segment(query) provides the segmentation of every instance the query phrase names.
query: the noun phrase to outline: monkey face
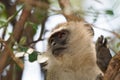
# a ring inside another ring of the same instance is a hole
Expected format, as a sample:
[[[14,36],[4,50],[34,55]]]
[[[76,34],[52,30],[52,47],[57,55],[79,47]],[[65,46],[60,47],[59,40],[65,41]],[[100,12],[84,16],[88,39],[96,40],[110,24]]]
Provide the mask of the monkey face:
[[[55,27],[51,33],[51,34],[48,40],[48,52],[51,52],[49,53],[56,57],[60,56],[62,59],[62,56],[72,55],[76,55],[77,53],[77,52],[75,54],[74,51],[78,51],[79,51],[78,54],[79,52],[80,54],[80,50],[87,49],[82,47],[84,47],[84,45],[90,45],[91,39],[92,38],[91,35],[92,30],[88,28],[90,27],[89,26],[85,27],[87,26],[83,23],[81,22],[67,22],[69,23],[64,23],[59,25]],[[80,46],[77,46],[78,45]]]
[[[51,49],[52,53],[54,56],[58,56],[63,55],[61,54],[62,52],[63,51],[68,47],[66,46],[69,33],[69,31],[62,29],[64,30],[61,30],[51,35],[48,42]]]

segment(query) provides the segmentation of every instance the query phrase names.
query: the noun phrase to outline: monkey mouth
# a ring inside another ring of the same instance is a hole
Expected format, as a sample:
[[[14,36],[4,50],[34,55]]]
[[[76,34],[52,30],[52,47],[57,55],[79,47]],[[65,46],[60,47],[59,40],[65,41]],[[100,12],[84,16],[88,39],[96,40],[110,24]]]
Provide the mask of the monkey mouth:
[[[54,49],[52,52],[52,53],[54,56],[58,56],[62,55],[62,51],[63,51],[67,48],[65,47],[61,47]]]

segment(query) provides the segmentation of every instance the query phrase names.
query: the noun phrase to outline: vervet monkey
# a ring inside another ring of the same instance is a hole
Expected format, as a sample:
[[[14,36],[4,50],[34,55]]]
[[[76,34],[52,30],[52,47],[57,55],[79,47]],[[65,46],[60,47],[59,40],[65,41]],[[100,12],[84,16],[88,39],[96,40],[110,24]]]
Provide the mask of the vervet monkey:
[[[45,67],[47,71],[46,76],[46,80],[96,80],[97,75],[103,72],[99,69],[96,63],[96,55],[95,48],[94,44],[92,40],[92,34],[93,34],[89,27],[87,26],[85,22],[74,22],[70,21],[72,22],[67,22],[59,25],[53,29],[50,36],[48,40],[48,47],[47,54],[49,57],[48,63]]]

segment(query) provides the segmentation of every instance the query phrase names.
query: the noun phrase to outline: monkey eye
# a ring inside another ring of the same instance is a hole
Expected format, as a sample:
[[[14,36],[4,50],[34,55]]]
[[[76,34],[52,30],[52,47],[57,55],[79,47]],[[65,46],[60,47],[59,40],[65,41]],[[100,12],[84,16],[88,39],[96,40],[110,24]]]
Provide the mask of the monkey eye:
[[[58,36],[56,37],[60,38],[62,38],[67,34],[65,32],[58,32]]]
[[[65,32],[59,32],[55,35],[54,36],[54,37],[51,37],[49,41],[51,44],[54,42],[55,37],[60,39],[64,38],[66,34]]]
[[[67,39],[68,33],[68,31],[64,30],[57,32],[52,35],[49,40],[49,42],[51,45],[55,45],[57,41],[58,42],[62,42]]]

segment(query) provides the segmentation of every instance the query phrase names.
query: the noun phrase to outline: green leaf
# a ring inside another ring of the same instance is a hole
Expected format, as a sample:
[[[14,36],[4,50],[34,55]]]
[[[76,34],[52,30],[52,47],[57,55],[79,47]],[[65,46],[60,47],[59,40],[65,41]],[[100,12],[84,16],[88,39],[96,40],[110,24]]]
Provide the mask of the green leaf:
[[[4,27],[8,25],[7,21],[7,17],[5,5],[4,4],[0,2],[0,28]]]
[[[21,52],[27,52],[28,48],[26,47],[22,47],[20,46],[19,48]]]
[[[114,14],[113,10],[106,10],[105,13],[110,15],[114,15]]]
[[[34,51],[30,54],[29,55],[29,61],[31,62],[35,62],[33,61],[37,60],[38,53],[35,51]]]
[[[24,35],[20,40],[19,44],[22,45],[24,45],[26,43],[27,39]]]
[[[7,25],[6,21],[0,19],[0,28],[5,27],[3,26],[7,26]]]
[[[30,21],[29,20],[26,24],[26,26],[29,25],[31,25],[33,29],[34,33],[36,33],[38,28],[38,24],[36,24]]]
[[[17,63],[15,67],[17,71],[21,71],[22,70],[18,65]]]
[[[120,46],[120,42],[118,43],[117,44],[117,48],[119,48]]]
[[[0,2],[0,12],[4,10],[5,10],[5,5],[4,4]]]
[[[37,24],[33,24],[32,26],[34,31],[34,33],[36,33],[38,28],[38,25]]]

